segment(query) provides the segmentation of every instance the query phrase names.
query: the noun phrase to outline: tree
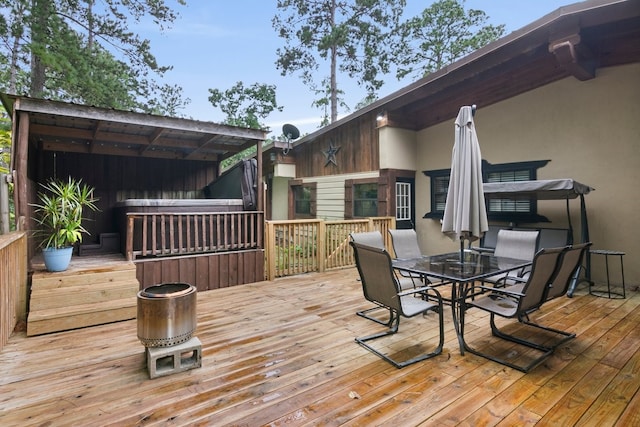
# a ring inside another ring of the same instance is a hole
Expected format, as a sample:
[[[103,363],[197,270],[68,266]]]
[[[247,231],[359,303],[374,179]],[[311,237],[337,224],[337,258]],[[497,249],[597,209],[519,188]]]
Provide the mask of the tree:
[[[209,89],[210,95],[208,99],[214,107],[220,108],[222,112],[226,114],[225,124],[257,129],[266,129],[266,127],[260,120],[266,118],[273,110],[282,111],[283,107],[277,105],[276,96],[276,87],[272,85],[255,83],[245,88],[243,81],[239,81],[232,87],[224,91],[217,89]]]
[[[7,76],[5,89],[12,93],[26,93],[31,96],[77,102],[98,106],[146,111],[151,106],[156,113],[162,113],[162,105],[153,99],[167,95],[167,89],[172,98],[181,92],[180,88],[159,85],[153,80],[153,76],[161,77],[170,67],[159,66],[151,52],[149,41],[142,39],[129,29],[146,20],[151,20],[162,29],[173,22],[177,16],[166,0],[144,0],[132,2],[127,0],[104,0],[100,2],[93,0],[0,0],[0,75]],[[183,105],[183,100],[171,104],[172,109]],[[185,0],[172,0],[179,5],[186,4]]]
[[[380,77],[389,72],[392,57],[389,50],[394,29],[399,25],[400,17],[405,5],[405,0],[278,0],[277,7],[282,13],[272,18],[272,24],[279,36],[285,40],[285,46],[278,49],[276,65],[283,75],[299,72],[303,81],[319,98],[313,105],[330,108],[330,121],[334,123],[338,115],[338,107],[341,102],[338,80],[338,72],[345,73],[349,78],[356,79],[359,85],[365,87],[369,98],[374,97],[384,82]],[[325,75],[320,77],[318,85],[316,73],[320,68]]]
[[[400,44],[393,49],[397,54],[397,67],[396,76],[399,80],[408,75],[412,75],[414,79],[418,79],[441,68],[499,38],[504,34],[505,25],[485,25],[488,19],[484,11],[471,9],[464,11],[464,0],[438,0],[419,15],[404,22],[398,29]]]

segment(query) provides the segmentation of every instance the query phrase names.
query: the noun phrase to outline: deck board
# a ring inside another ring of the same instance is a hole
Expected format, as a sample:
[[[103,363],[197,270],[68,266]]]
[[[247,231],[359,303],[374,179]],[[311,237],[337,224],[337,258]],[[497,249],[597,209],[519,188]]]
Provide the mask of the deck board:
[[[353,338],[379,331],[381,327],[354,314],[370,305],[363,299],[355,268],[319,274],[315,273],[198,293],[198,325],[195,334],[202,343],[202,368],[149,380],[143,348],[136,336],[137,324],[132,320],[31,337],[17,331],[0,354],[0,425],[149,425],[515,425],[551,424],[630,425],[638,422],[640,375],[640,294],[631,290],[626,301],[593,297],[580,288],[573,299],[554,300],[533,317],[546,325],[577,332],[577,338],[562,345],[555,354],[527,375],[471,354],[460,356],[449,309],[445,313],[445,347],[442,355],[398,370],[356,344]],[[379,345],[387,351],[407,354],[407,347],[430,347],[437,336],[435,315],[402,320],[399,333]],[[526,357],[526,353],[489,336],[488,319],[481,311],[471,311],[467,333],[473,344]]]

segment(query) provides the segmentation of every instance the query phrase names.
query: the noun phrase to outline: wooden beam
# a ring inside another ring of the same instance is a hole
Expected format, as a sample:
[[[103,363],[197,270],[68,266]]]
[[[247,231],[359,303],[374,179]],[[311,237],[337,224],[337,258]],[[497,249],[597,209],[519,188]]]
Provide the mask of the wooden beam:
[[[581,38],[579,34],[574,34],[562,39],[553,41],[549,43],[549,52],[554,54],[559,65],[564,68],[577,79],[581,81],[589,80],[595,78],[595,69],[596,71],[595,61],[589,49],[581,43]]]
[[[159,139],[163,133],[164,129],[162,128],[156,128],[152,134],[147,138],[148,140],[148,144],[140,149],[140,154],[142,154],[151,147],[155,144],[156,144]]]
[[[15,159],[14,163],[15,173],[15,193],[14,198],[16,217],[16,224],[25,223],[30,216],[28,202],[28,178],[27,174],[28,156],[29,128],[29,114],[24,112],[17,113],[18,123],[18,131],[14,138]]]

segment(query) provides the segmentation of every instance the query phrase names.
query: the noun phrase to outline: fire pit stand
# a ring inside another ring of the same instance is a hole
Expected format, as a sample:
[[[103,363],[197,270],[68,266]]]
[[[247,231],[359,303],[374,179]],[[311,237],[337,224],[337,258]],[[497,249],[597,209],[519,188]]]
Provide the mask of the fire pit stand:
[[[150,378],[173,374],[187,370],[201,367],[201,342],[197,337],[193,337],[189,341],[176,345],[168,347],[146,348],[146,352],[147,366]]]
[[[147,366],[150,378],[154,378],[201,367],[201,343],[197,337],[191,337],[196,327],[196,287],[183,283],[166,283],[148,287],[138,293],[137,307],[138,337],[146,349]]]

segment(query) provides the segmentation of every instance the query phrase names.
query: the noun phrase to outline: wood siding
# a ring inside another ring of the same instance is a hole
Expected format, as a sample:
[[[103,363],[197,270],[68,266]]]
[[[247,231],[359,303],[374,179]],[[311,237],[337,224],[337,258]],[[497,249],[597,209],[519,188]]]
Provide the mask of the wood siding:
[[[145,158],[137,158],[77,153],[39,152],[38,164],[30,169],[30,180],[37,182],[44,182],[49,178],[55,176],[62,178],[70,175],[96,188],[96,196],[100,198],[98,205],[101,211],[88,213],[90,220],[85,225],[90,234],[83,243],[95,242],[99,233],[118,231],[113,207],[117,201],[129,198],[155,198],[162,199],[181,198],[203,198],[202,189],[217,177],[216,162],[189,161],[184,160]],[[31,202],[35,201],[37,189],[34,184],[34,191],[31,195]]]
[[[264,250],[255,250],[231,252],[212,254],[161,258],[136,261],[137,277],[142,289],[157,284],[175,282],[188,283],[196,287],[198,291],[204,291],[260,281],[264,280],[265,273],[264,260]]]
[[[366,114],[350,123],[335,129],[334,131],[321,136],[312,142],[302,145],[295,153],[298,178],[313,177],[332,175],[348,174],[360,172],[375,171],[379,169],[378,132],[376,128],[375,113]],[[329,162],[325,153],[331,146],[339,149],[335,155],[335,164]]]

